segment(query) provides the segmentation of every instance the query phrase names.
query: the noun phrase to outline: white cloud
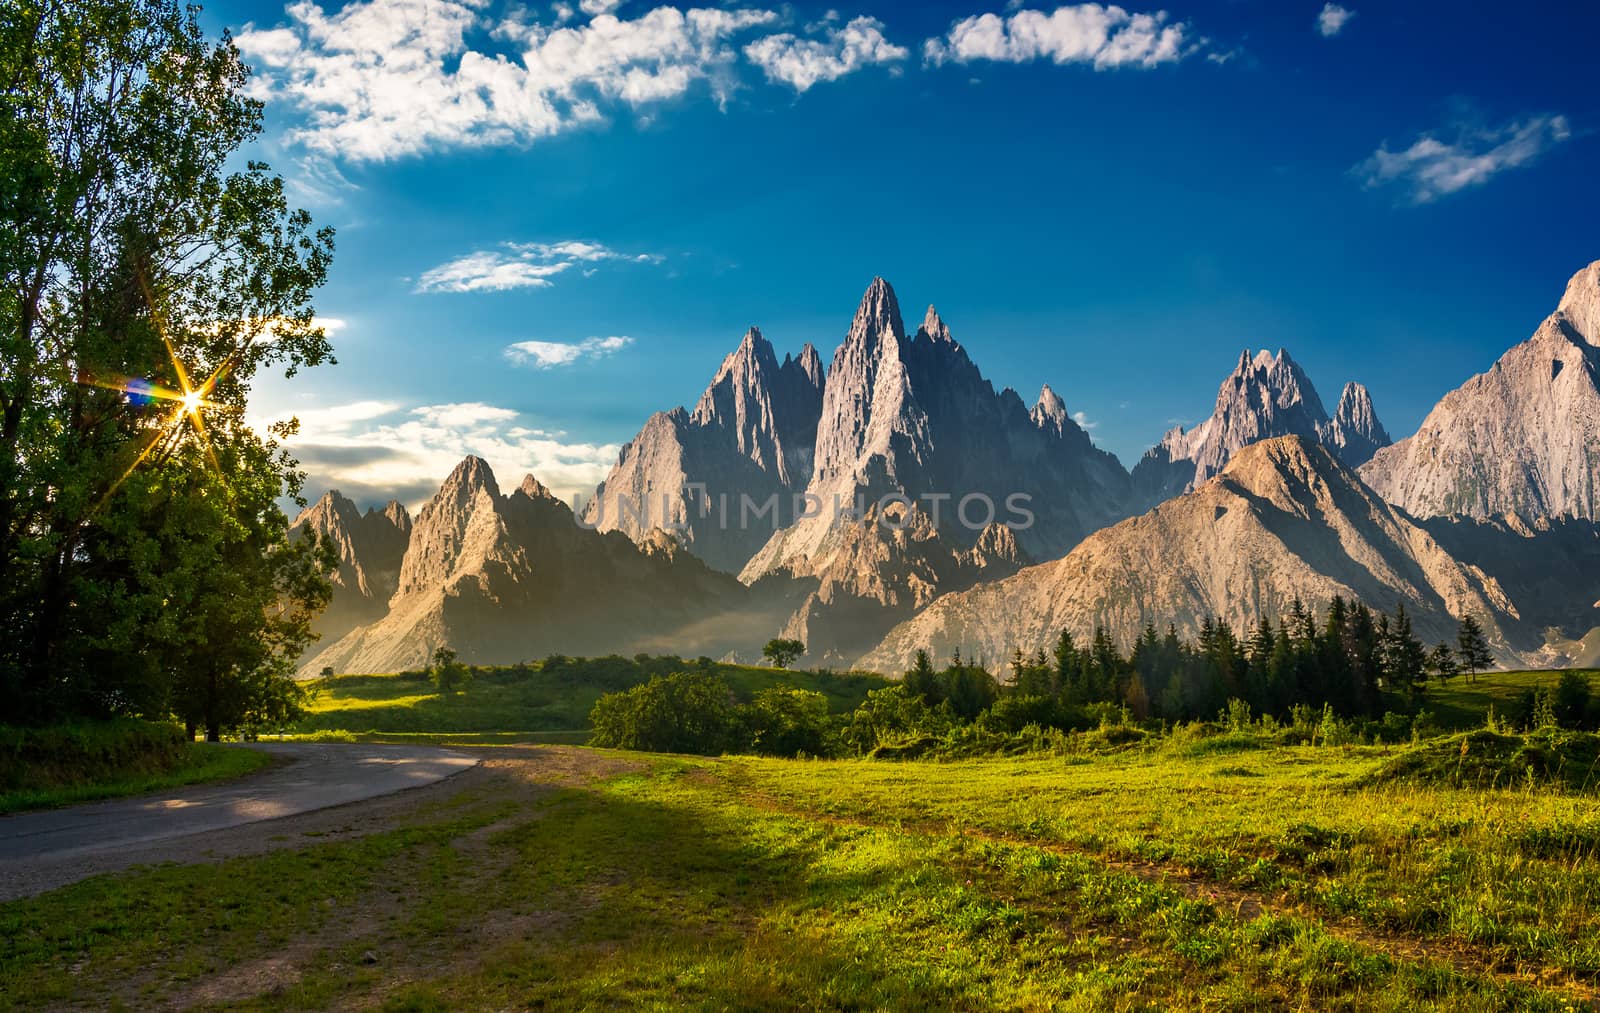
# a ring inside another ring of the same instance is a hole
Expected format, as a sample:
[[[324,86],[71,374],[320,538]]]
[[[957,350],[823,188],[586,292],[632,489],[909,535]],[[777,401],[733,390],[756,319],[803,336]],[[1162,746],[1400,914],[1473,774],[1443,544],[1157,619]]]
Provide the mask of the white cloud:
[[[1455,140],[1444,142],[1432,133],[1424,134],[1402,151],[1389,151],[1386,144],[1350,170],[1369,189],[1390,185],[1403,186],[1411,203],[1422,204],[1469,187],[1481,185],[1505,170],[1530,165],[1554,146],[1569,139],[1572,131],[1565,116],[1543,115],[1497,127],[1467,126],[1457,128]]]
[[[580,0],[579,7],[584,13],[592,16],[596,15],[613,13],[623,5],[624,0]]]
[[[529,340],[513,344],[507,347],[504,354],[508,360],[517,365],[531,365],[538,369],[548,369],[572,364],[582,359],[602,358],[616,353],[633,342],[630,336],[611,336],[607,337],[590,337],[575,343],[566,343]]]
[[[565,241],[556,243],[503,243],[501,249],[477,251],[429,269],[422,274],[416,286],[417,292],[473,292],[550,287],[552,278],[581,263],[591,264],[606,261],[619,261],[637,263],[659,263],[663,258],[653,254],[625,254],[596,243],[581,241]],[[583,275],[590,276],[593,270],[585,270]]]
[[[857,17],[841,27],[827,24],[812,26],[826,31],[823,40],[805,39],[787,33],[769,36],[751,43],[744,48],[745,57],[763,70],[768,80],[788,84],[798,92],[804,92],[817,83],[836,80],[867,66],[896,63],[909,55],[905,48],[890,43],[883,33],[883,23],[872,17]]]
[[[375,503],[395,495],[413,508],[426,500],[461,459],[470,454],[487,459],[504,492],[514,488],[524,474],[531,473],[567,501],[575,494],[589,495],[617,458],[619,445],[572,441],[565,434],[529,426],[519,411],[478,402],[437,404],[407,408],[390,401],[362,401],[254,420],[258,428],[292,414],[300,420],[300,432],[286,444],[308,474],[307,492],[314,496],[335,487],[361,502]]]
[[[497,18],[487,12],[491,0],[354,0],[330,14],[313,0],[297,0],[286,9],[290,25],[262,30],[248,25],[235,41],[257,70],[251,93],[296,107],[306,118],[287,137],[316,153],[358,161],[382,160],[448,147],[523,144],[606,118],[601,106],[610,103],[636,108],[682,95],[698,82],[707,81],[720,101],[732,90],[733,36],[778,19],[773,11],[658,8],[624,21],[591,0],[582,6],[594,15],[589,23],[555,27],[525,21],[521,8]],[[498,51],[477,45],[492,39],[503,44]]]
[[[1084,411],[1080,410],[1072,414],[1073,421],[1081,428],[1088,431],[1098,428],[1099,422],[1090,421]]]
[[[1167,12],[1131,13],[1118,6],[1087,3],[1059,7],[1051,13],[1023,9],[1004,17],[990,12],[956,21],[944,37],[928,39],[924,44],[924,58],[931,65],[985,60],[1018,63],[1047,59],[1059,65],[1077,63],[1090,64],[1099,69],[1133,66],[1147,68],[1184,59],[1202,44],[1193,38],[1186,23],[1167,23]]]
[[[1330,2],[1325,4],[1317,18],[1316,25],[1317,30],[1323,37],[1328,38],[1338,35],[1352,18],[1356,17],[1356,12],[1345,8],[1335,3]]]

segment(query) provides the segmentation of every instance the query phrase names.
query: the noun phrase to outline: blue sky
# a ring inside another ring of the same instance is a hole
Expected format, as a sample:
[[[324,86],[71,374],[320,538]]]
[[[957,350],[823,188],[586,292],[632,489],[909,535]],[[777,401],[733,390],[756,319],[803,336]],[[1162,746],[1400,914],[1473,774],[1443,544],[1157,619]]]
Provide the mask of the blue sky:
[[[1032,399],[1047,381],[1129,467],[1174,422],[1202,419],[1241,348],[1285,347],[1305,365],[1330,409],[1346,379],[1365,381],[1390,432],[1407,436],[1438,397],[1533,332],[1575,270],[1600,256],[1600,201],[1595,188],[1600,101],[1590,68],[1600,9],[1567,3],[1518,6],[1238,0],[1114,8],[971,2],[908,5],[668,7],[639,2],[505,3],[500,0],[313,0],[292,4],[231,0],[206,7],[205,24],[237,35],[269,110],[260,155],[285,175],[297,200],[339,233],[333,277],[317,304],[334,329],[339,365],[257,385],[257,416],[300,415],[313,494],[332,484],[368,503],[390,487],[415,503],[464,452],[484,453],[508,486],[529,469],[566,494],[590,487],[651,411],[692,402],[748,325],[758,324],[782,354],[812,340],[827,360],[872,276],[889,278],[913,324],[932,301],[990,379]]]

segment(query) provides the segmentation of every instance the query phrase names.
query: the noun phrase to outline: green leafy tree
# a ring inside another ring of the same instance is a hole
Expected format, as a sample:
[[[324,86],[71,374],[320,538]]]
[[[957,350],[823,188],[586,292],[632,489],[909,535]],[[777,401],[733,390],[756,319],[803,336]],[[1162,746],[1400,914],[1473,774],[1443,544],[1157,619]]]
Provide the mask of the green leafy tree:
[[[600,697],[590,714],[592,746],[662,752],[716,755],[741,746],[742,726],[727,685],[715,677],[701,672],[680,672],[651,678],[648,683]]]
[[[457,652],[445,646],[441,645],[434,650],[431,656],[428,675],[430,681],[441,695],[452,695],[461,691],[470,680],[471,676],[470,670],[458,660]]]
[[[1457,653],[1460,665],[1469,673],[1469,681],[1475,682],[1477,673],[1492,666],[1494,659],[1481,623],[1475,616],[1469,614],[1461,619],[1458,632]]]
[[[748,710],[752,746],[757,753],[774,756],[793,757],[802,755],[823,756],[828,754],[829,712],[826,698],[822,693],[774,686],[757,694]]]
[[[333,236],[287,205],[281,180],[257,163],[239,164],[238,152],[261,132],[261,105],[243,93],[247,72],[230,40],[207,41],[193,8],[172,0],[20,0],[0,9],[0,336],[0,629],[0,707],[12,720],[41,721],[67,714],[136,709],[159,697],[176,704],[179,688],[159,685],[174,650],[170,602],[195,599],[185,581],[200,568],[199,547],[173,572],[129,554],[135,544],[171,549],[144,509],[153,493],[138,489],[139,479],[180,467],[222,473],[220,459],[233,452],[233,467],[258,470],[277,485],[274,496],[298,494],[299,476],[291,461],[248,436],[243,413],[251,381],[261,367],[282,366],[287,373],[331,358],[325,332],[315,324],[311,296],[327,276]],[[231,565],[248,544],[275,558],[279,548],[264,541],[278,523],[263,519],[212,543],[212,569]],[[232,622],[211,614],[195,622],[213,637],[271,619],[243,606]],[[246,568],[264,587],[280,577],[275,562]],[[285,638],[258,625],[241,634],[247,642]],[[124,655],[110,656],[103,645],[117,637]]]
[[[787,668],[789,664],[805,653],[805,646],[802,641],[795,639],[775,638],[767,643],[763,649],[763,656],[769,660],[773,666],[782,669]]]
[[[1589,677],[1586,673],[1575,670],[1567,670],[1562,673],[1555,690],[1553,705],[1557,718],[1562,726],[1575,729],[1583,727],[1586,721],[1592,693]]]

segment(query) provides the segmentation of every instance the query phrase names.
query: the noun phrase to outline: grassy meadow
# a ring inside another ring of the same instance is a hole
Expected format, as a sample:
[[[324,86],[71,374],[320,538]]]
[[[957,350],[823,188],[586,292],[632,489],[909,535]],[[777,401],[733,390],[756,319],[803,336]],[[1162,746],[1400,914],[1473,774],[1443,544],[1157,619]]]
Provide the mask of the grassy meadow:
[[[1555,673],[1498,673],[1456,682],[1427,703],[1441,732],[1402,743],[1290,744],[1271,723],[1195,723],[1157,732],[1120,726],[1039,736],[1015,754],[955,760],[694,758],[526,742],[563,735],[491,730],[496,707],[520,706],[506,722],[581,723],[578,704],[549,706],[555,672],[481,671],[462,694],[440,698],[411,675],[331,679],[316,700],[324,737],[352,736],[353,715],[411,713],[413,731],[358,736],[454,743],[484,758],[477,769],[413,794],[399,815],[369,834],[277,823],[271,854],[111,874],[0,907],[0,1010],[80,1006],[292,1010],[357,1007],[397,1011],[528,1008],[1248,1010],[1575,1010],[1600,1004],[1600,734],[1547,727],[1527,734],[1486,728],[1486,717]],[[740,694],[789,683],[826,692],[839,712],[877,681],[766,669],[719,672]],[[612,682],[633,677],[612,663]]]
[[[1383,772],[1407,750],[1378,747],[1271,747],[1230,736],[1126,749],[938,763],[679,758],[560,747],[485,747],[486,765],[418,807],[393,830],[354,840],[287,840],[294,851],[100,878],[0,909],[0,1008],[35,1008],[70,1000],[111,1008],[161,1003],[270,1011],[357,1005],[398,1011],[512,1007],[1250,1009],[1576,1009],[1594,1000],[1600,965],[1600,830],[1592,796],[1540,788],[1467,789],[1392,779]]]
[[[707,671],[724,681],[743,702],[765,689],[781,686],[823,693],[834,713],[846,713],[859,705],[869,691],[889,684],[883,677],[861,673],[838,674],[788,670],[663,657],[555,658],[525,665],[477,668],[463,692],[440,695],[422,671],[377,675],[337,675],[312,682],[308,716],[292,730],[302,734],[340,732],[399,741],[445,735],[460,741],[465,732],[469,741],[523,741],[580,743],[586,739],[590,713],[600,696],[631,687],[682,668]]]

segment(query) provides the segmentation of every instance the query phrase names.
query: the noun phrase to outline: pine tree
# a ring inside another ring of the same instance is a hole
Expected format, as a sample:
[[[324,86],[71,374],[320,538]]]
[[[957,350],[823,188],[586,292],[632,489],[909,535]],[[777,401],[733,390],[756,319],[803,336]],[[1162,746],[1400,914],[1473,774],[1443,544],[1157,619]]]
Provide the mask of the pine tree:
[[[1477,672],[1487,668],[1493,664],[1494,658],[1491,652],[1482,626],[1476,617],[1470,614],[1462,618],[1459,628],[1457,653],[1460,665],[1466,669],[1469,674],[1469,680],[1475,682]]]

